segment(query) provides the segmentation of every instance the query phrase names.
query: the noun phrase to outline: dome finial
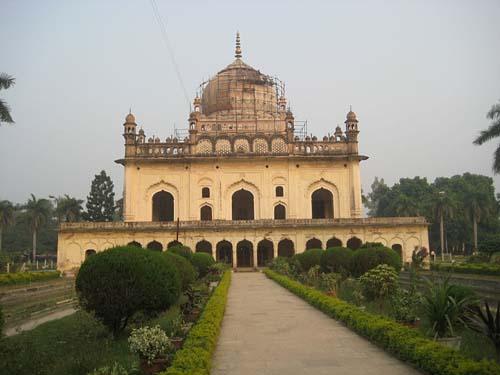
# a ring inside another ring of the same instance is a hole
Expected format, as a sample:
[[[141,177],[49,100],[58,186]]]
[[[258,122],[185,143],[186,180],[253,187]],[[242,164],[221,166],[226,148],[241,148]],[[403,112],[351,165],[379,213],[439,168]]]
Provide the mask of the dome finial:
[[[242,56],[242,54],[240,42],[240,36],[239,32],[237,32],[236,36],[236,40],[235,57],[237,58],[241,58]]]

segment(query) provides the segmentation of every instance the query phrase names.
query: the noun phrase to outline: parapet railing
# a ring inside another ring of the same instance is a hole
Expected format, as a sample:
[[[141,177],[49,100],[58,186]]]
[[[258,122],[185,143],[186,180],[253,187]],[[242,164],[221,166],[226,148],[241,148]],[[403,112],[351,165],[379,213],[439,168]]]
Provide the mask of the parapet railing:
[[[178,225],[180,230],[186,229],[207,228],[218,228],[222,229],[237,228],[281,227],[318,227],[331,226],[335,227],[354,226],[391,226],[414,225],[427,225],[428,223],[424,217],[383,217],[378,218],[348,218],[326,219],[292,219],[278,220],[270,219],[248,220],[217,220],[205,221],[197,220],[160,222],[146,221],[106,222],[86,222],[60,223],[60,231],[99,230],[107,231],[120,230],[156,230],[160,229],[169,230],[176,230]]]

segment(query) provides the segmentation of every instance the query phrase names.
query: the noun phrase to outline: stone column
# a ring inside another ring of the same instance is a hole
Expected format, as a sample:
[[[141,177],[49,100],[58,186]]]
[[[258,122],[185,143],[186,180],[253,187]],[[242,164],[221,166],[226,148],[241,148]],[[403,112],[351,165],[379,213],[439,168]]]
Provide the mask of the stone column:
[[[257,256],[257,245],[252,243],[253,253],[253,267],[257,267],[258,263]]]

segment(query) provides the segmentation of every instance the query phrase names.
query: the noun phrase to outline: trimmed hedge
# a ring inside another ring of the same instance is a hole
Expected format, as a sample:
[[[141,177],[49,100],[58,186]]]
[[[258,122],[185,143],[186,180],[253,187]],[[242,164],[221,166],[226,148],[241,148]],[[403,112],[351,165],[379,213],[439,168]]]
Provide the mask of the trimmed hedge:
[[[329,248],[324,251],[321,257],[320,264],[321,262],[321,268],[323,272],[331,272],[344,274],[348,274],[350,271],[351,263],[353,254],[353,250],[348,248],[340,247],[335,247],[333,248]]]
[[[300,264],[302,271],[305,272],[309,271],[309,269],[317,265],[320,265],[322,254],[325,252],[321,249],[311,249],[295,255],[292,258],[297,260]]]
[[[177,270],[179,274],[181,285],[182,290],[186,290],[189,285],[195,281],[196,277],[196,271],[193,265],[186,258],[171,252],[167,251],[162,253],[166,258],[170,262],[174,265]]]
[[[484,263],[431,263],[430,268],[435,271],[444,272],[451,272],[469,274],[487,275],[500,276],[500,264]]]
[[[397,271],[399,272],[402,266],[401,259],[397,252],[387,247],[382,246],[380,247],[375,247],[361,248],[353,252],[351,264],[351,273],[356,277],[358,277],[370,270],[381,264],[386,264],[393,267]]]
[[[190,247],[185,246],[181,244],[179,244],[167,249],[167,253],[168,252],[181,256],[190,261],[192,257],[193,253]]]
[[[112,330],[115,334],[125,328],[130,317],[140,311],[147,313],[165,310],[175,303],[180,295],[181,287],[179,274],[173,263],[168,261],[161,253],[149,251],[133,246],[124,246],[112,248],[89,257],[83,262],[76,278],[75,286],[81,306],[87,311],[94,313],[97,319]]]
[[[212,295],[206,305],[198,321],[189,332],[182,349],[175,353],[172,365],[161,375],[189,375],[193,374],[200,375],[204,374],[209,375],[210,373],[212,356],[215,350],[226,305],[228,291],[231,279],[231,271],[226,271],[223,276],[221,282]]]
[[[200,252],[199,253],[195,253],[192,255],[191,262],[199,274],[200,277],[204,277],[208,272],[210,268],[214,263],[215,265],[215,261],[211,255],[206,253]]]
[[[268,269],[263,272],[268,277],[303,299],[329,316],[343,322],[354,331],[393,354],[401,360],[409,362],[425,372],[430,374],[449,375],[495,375],[500,374],[500,365],[488,360],[475,361],[465,357],[457,351],[453,350],[425,337],[416,330],[404,326],[380,315],[372,314],[337,298],[329,296],[313,288],[305,286],[287,277]]]
[[[7,285],[13,285],[28,284],[34,282],[56,279],[60,277],[60,271],[41,271],[39,272],[20,272],[12,273],[0,274],[0,286]]]

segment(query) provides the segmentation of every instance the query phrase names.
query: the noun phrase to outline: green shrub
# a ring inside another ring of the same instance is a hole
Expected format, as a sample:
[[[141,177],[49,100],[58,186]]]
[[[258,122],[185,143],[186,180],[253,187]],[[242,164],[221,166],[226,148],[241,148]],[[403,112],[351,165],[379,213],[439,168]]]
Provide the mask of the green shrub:
[[[115,334],[125,328],[130,317],[139,311],[143,311],[147,314],[166,309],[178,300],[180,292],[180,281],[179,274],[172,263],[160,253],[147,251],[134,247],[125,246],[112,248],[87,258],[79,270],[75,285],[82,307],[87,311],[94,313],[96,317]]]
[[[366,242],[362,244],[360,248],[364,249],[365,248],[372,248],[376,247],[376,248],[380,247],[384,247],[386,246],[382,243],[378,242]]]
[[[401,268],[401,259],[397,252],[387,247],[372,247],[368,248],[361,248],[353,252],[351,264],[351,273],[356,277],[358,277],[370,270],[381,264],[386,264],[392,267],[398,272]]]
[[[402,360],[410,363],[424,372],[430,374],[455,375],[492,375],[500,373],[500,366],[494,362],[485,360],[478,362],[465,357],[457,351],[453,350],[425,337],[417,330],[411,329],[380,315],[372,314],[346,302],[330,296],[292,280],[285,276],[280,275],[268,269],[264,271],[267,276],[331,317],[343,322],[350,328]]]
[[[433,262],[435,263],[431,263],[431,270],[442,272],[451,272],[467,274],[490,275],[496,276],[500,276],[500,265],[492,263],[437,263]]]
[[[483,253],[485,252],[481,253],[474,254],[466,258],[465,262],[468,263],[488,263],[490,260],[490,254],[488,253]]]
[[[170,253],[176,254],[185,258],[190,261],[192,257],[193,253],[190,247],[189,247],[182,245],[176,245],[172,247],[168,249],[167,248],[167,252],[172,252]]]
[[[201,316],[195,325],[191,329],[185,341],[182,349],[176,352],[172,364],[162,375],[173,375],[204,374],[208,375],[210,373],[212,356],[215,350],[226,305],[228,291],[231,279],[231,272],[226,271],[223,276],[221,281],[213,293],[206,305]]]
[[[412,323],[416,321],[418,317],[417,314],[418,309],[422,301],[422,295],[415,291],[409,290],[402,288],[397,288],[390,296],[389,300],[390,302],[390,314],[396,321],[406,323]]]
[[[210,267],[215,263],[215,261],[211,255],[206,253],[200,252],[192,255],[191,261],[193,265],[197,271],[200,277],[204,277],[208,272]]]
[[[500,265],[500,252],[496,252],[492,254],[489,260],[491,263]]]
[[[111,366],[105,366],[97,369],[89,373],[88,375],[128,375],[128,371],[118,363],[116,362]]]
[[[286,275],[291,276],[291,267],[289,262],[289,258],[281,257],[275,257],[277,258],[273,258],[269,264],[269,268],[270,268],[279,273]]]
[[[335,248],[330,248],[323,252],[320,260],[322,272],[330,272],[339,273],[346,276],[348,275],[350,270],[353,252],[351,249],[342,247],[333,247]]]
[[[192,263],[185,258],[172,252],[166,251],[161,254],[170,262],[174,265],[178,272],[180,278],[181,288],[183,291],[187,289],[188,286],[195,281],[196,277],[196,271]]]
[[[500,250],[500,234],[494,234],[485,236],[479,241],[478,246],[478,250],[481,252],[490,253],[499,252]]]
[[[379,265],[363,274],[359,279],[363,290],[363,294],[368,301],[385,298],[396,290],[398,283],[398,274],[394,268],[385,264],[379,264]]]
[[[0,286],[5,285],[13,285],[28,284],[34,282],[51,280],[52,279],[56,279],[60,277],[60,271],[40,271],[36,272],[34,271],[32,272],[21,272],[0,274]]]
[[[308,272],[311,267],[316,266],[320,266],[321,261],[321,257],[324,251],[320,249],[310,249],[312,250],[307,250],[302,253],[297,254],[293,257],[299,262],[300,266],[302,272]]]
[[[466,311],[470,306],[473,301],[466,296],[460,299],[455,299],[453,293],[453,285],[450,284],[448,279],[442,281],[426,280],[427,286],[427,290],[423,297],[423,306],[426,318],[429,323],[430,327],[429,333],[435,338],[440,338],[444,337],[455,336],[454,329],[458,326]],[[454,290],[457,294],[457,289]]]

